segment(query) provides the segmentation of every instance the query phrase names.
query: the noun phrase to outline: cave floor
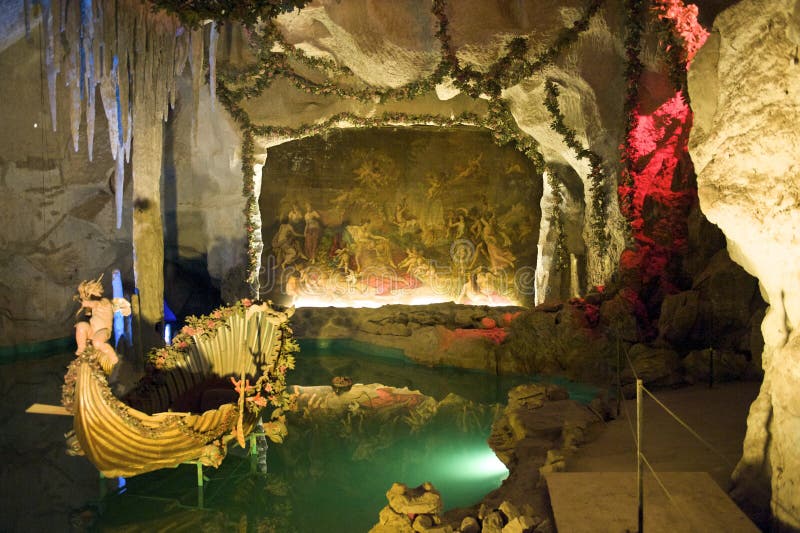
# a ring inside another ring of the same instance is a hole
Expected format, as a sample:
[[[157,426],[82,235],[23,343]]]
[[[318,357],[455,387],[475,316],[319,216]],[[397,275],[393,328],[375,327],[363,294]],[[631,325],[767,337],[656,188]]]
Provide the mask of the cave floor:
[[[742,453],[748,411],[760,388],[760,382],[734,382],[717,384],[710,388],[706,385],[698,385],[671,390],[667,389],[654,391],[657,398],[682,419],[716,450],[710,450],[646,395],[643,404],[643,423],[642,438],[644,454],[656,472],[707,472],[722,489],[728,491],[731,474]],[[636,400],[624,400],[620,410],[620,416],[600,427],[598,435],[580,448],[567,462],[567,472],[631,472],[636,470],[634,440]]]
[[[651,398],[644,394],[642,438],[644,456],[659,476],[659,483],[644,465],[644,519],[653,531],[683,530],[693,531],[697,523],[718,523],[719,530],[758,531],[727,496],[732,472],[741,455],[749,407],[758,394],[760,382],[737,382],[713,385],[696,385],[679,389],[655,391],[655,396],[707,442],[701,442]],[[559,527],[565,526],[564,520],[599,525],[636,527],[636,451],[634,434],[636,425],[636,399],[624,401],[620,406],[620,416],[604,425],[566,461],[566,474],[550,474],[547,479],[552,507]],[[667,497],[660,483],[671,493]]]

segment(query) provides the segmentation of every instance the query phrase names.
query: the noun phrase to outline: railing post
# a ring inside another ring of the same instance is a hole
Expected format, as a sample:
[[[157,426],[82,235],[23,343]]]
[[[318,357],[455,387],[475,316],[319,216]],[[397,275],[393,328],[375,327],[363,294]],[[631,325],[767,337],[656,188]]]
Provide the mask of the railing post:
[[[638,513],[638,533],[643,533],[643,475],[642,452],[642,379],[636,379],[636,419],[637,417],[636,432],[637,464],[637,491]]]

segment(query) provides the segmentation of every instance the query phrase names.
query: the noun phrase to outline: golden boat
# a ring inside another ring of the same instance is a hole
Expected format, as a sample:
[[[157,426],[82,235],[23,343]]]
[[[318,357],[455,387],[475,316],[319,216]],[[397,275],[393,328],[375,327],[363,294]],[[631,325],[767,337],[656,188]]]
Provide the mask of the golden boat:
[[[172,346],[151,351],[148,373],[122,401],[113,394],[102,366],[100,352],[89,346],[70,364],[63,389],[62,404],[73,416],[73,430],[66,435],[70,453],[84,455],[107,477],[127,477],[192,461],[217,467],[226,454],[228,442],[235,439],[244,447],[244,440],[259,423],[263,411],[271,405],[273,409],[264,426],[267,436],[280,442],[285,432],[283,409],[293,400],[285,387],[285,371],[293,366],[292,352],[296,350],[287,321],[292,311],[277,311],[268,304],[253,304],[244,299],[233,306],[219,309],[210,315],[194,318],[173,341]]]

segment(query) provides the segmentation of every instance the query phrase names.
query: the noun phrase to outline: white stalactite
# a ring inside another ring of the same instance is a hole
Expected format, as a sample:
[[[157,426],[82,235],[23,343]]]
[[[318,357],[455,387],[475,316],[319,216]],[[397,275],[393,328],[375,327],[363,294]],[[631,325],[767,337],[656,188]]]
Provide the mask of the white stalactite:
[[[116,70],[112,70],[109,74],[103,77],[100,84],[100,90],[101,100],[108,126],[109,142],[112,156],[115,160],[117,156],[119,129],[117,106],[117,86],[115,78],[116,74]]]
[[[120,0],[104,3],[93,0],[41,0],[43,16],[43,43],[52,127],[57,125],[57,77],[61,72],[66,83],[72,145],[76,153],[80,148],[81,122],[85,118],[88,159],[93,159],[97,90],[99,84],[100,100],[108,126],[110,152],[116,163],[114,185],[116,229],[122,228],[126,162],[132,163],[135,175],[132,184],[133,196],[143,207],[133,210],[134,275],[140,294],[142,319],[153,326],[160,320],[163,310],[163,233],[160,202],[162,121],[166,121],[177,92],[177,80],[191,54],[194,59],[193,73],[202,83],[203,43],[199,39],[199,61],[195,54],[195,44],[176,18],[151,10],[150,6],[137,0]],[[210,61],[215,63],[215,50],[211,50]],[[217,41],[216,26],[212,42]],[[146,339],[150,345],[158,339]],[[136,153],[131,149],[134,143],[137,147]]]
[[[203,61],[203,35],[202,30],[197,29],[192,31],[190,38],[190,44],[189,63],[191,71],[192,83],[192,142],[196,144],[198,127],[198,116],[200,93],[200,89],[202,85]]]
[[[50,0],[41,0],[44,33],[45,49],[45,66],[48,85],[49,105],[52,130],[57,132],[57,119],[56,80],[59,69],[55,61],[56,40],[54,36],[52,6]]]
[[[92,0],[81,0],[81,34],[82,58],[81,72],[83,76],[84,90],[86,101],[86,125],[88,158],[91,163],[93,159],[93,147],[95,123],[95,78],[94,33],[94,15],[92,5]]]
[[[215,22],[211,22],[208,53],[209,59],[209,78],[210,100],[211,109],[214,110],[216,95],[216,50],[218,38],[218,30]]]

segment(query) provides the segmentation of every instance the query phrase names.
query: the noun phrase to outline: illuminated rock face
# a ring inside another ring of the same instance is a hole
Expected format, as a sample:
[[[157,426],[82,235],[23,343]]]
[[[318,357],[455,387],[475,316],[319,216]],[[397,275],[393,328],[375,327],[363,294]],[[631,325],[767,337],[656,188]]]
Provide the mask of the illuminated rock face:
[[[734,475],[737,484],[734,494],[741,503],[764,504],[770,490],[772,512],[778,531],[800,528],[800,353],[800,202],[800,130],[800,67],[797,52],[800,41],[800,3],[789,0],[746,0],[720,14],[714,24],[714,31],[690,69],[689,88],[695,115],[695,127],[691,134],[690,151],[696,168],[701,207],[706,216],[725,232],[731,257],[759,280],[761,291],[769,306],[762,328],[765,344],[763,359],[765,377],[761,392],[750,412],[743,457]]]
[[[548,163],[567,169],[561,178],[568,189],[578,191],[577,205],[585,201],[586,209],[574,235],[567,237],[581,243],[569,250],[584,262],[580,267],[585,286],[604,285],[616,267],[623,245],[623,220],[618,210],[615,194],[619,159],[618,145],[623,133],[624,55],[620,41],[625,32],[622,2],[607,2],[591,19],[588,27],[550,67],[504,90],[501,97],[507,102],[520,130],[536,139]],[[389,4],[366,0],[351,2],[320,0],[303,9],[277,16],[277,25],[287,41],[312,56],[328,59],[349,68],[358,79],[370,86],[393,87],[431,75],[441,57],[441,44],[435,36],[437,25],[429,4],[408,0]],[[473,0],[444,3],[452,49],[460,62],[482,72],[506,53],[506,44],[515,37],[531,38],[531,58],[546,51],[562,31],[583,15],[587,4],[581,0],[513,3]],[[385,105],[299,93],[278,82],[260,96],[245,102],[246,110],[257,123],[269,122],[295,127],[303,123],[321,122],[334,114],[346,111],[366,117],[389,111],[446,115],[467,111],[485,116],[485,100],[470,98],[444,82],[436,90],[439,100],[430,95]],[[550,126],[552,117],[544,106],[544,83],[550,78],[560,87],[560,107],[568,127],[574,130],[581,144],[602,156],[609,179],[608,187],[610,243],[609,254],[601,254],[591,235],[590,169]],[[275,143],[274,139],[257,139],[258,144]]]

